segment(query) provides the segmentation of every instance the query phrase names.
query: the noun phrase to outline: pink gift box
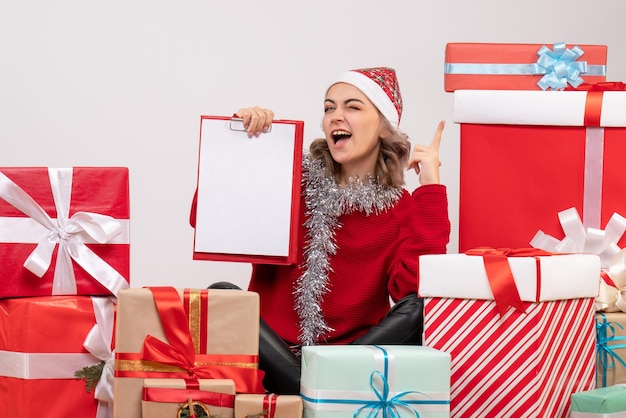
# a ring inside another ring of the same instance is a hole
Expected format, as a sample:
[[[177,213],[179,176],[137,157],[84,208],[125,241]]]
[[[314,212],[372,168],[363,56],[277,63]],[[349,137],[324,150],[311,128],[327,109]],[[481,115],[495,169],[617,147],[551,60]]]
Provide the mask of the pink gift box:
[[[72,168],[14,167],[0,169],[0,277],[0,297],[13,297],[69,294],[86,295],[116,295],[119,289],[129,287],[129,184],[128,169],[119,167],[76,167]]]

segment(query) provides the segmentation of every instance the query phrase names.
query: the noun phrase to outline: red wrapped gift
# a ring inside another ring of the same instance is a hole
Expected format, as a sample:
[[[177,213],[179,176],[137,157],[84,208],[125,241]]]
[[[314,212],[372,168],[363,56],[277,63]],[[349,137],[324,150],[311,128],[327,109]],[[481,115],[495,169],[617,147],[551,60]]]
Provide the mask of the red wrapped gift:
[[[567,235],[567,242],[557,242],[553,250],[568,252],[592,252],[603,255],[603,264],[626,243],[624,235],[626,208],[626,177],[622,161],[626,148],[626,91],[491,91],[466,90],[455,92],[455,122],[461,123],[460,166],[459,252],[480,246],[501,247],[528,247],[537,234],[552,237],[551,243]],[[621,88],[621,83],[614,83],[606,88]]]
[[[45,416],[52,418],[64,418],[73,416],[105,418],[112,409],[112,397],[113,361],[111,345],[114,325],[114,307],[112,298],[77,296],[44,296],[36,297],[0,299],[0,408],[2,416],[21,417]],[[105,361],[102,376],[94,391],[87,393],[85,381],[76,377],[75,373],[83,368],[97,365]]]
[[[576,87],[583,82],[592,83],[605,81],[607,50],[606,45],[576,45],[557,43],[552,45],[503,43],[450,43],[446,45],[445,56],[444,89],[449,92],[468,89],[485,90],[531,90],[562,89],[568,86]]]
[[[129,200],[128,169],[115,167],[90,167],[58,168],[30,167],[26,168],[0,168],[0,282],[0,297],[11,297],[72,294],[85,295],[116,295],[119,290],[129,286]]]
[[[474,249],[471,254],[450,254],[421,256],[419,262],[419,294],[424,297],[424,345],[449,353],[452,357],[451,372],[451,417],[505,417],[567,418],[571,393],[592,389],[595,385],[595,312],[594,301],[600,278],[600,261],[598,256],[591,254],[548,255],[536,249],[510,250]],[[503,296],[497,287],[510,293]]]
[[[265,393],[261,382],[263,374],[258,368],[259,318],[259,305],[258,294],[246,291],[219,289],[176,289],[168,287],[137,288],[123,289],[119,294],[116,334],[114,416],[121,418],[141,418],[143,379],[154,378],[179,379],[230,379],[234,381],[237,393]]]

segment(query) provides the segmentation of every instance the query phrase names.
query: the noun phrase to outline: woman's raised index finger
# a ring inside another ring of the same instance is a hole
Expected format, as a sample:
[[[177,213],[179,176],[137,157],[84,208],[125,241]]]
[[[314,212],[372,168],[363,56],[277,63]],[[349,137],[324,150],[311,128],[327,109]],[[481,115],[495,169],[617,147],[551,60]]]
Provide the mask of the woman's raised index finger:
[[[445,121],[441,120],[438,125],[435,133],[431,142],[430,146],[433,147],[439,148],[441,142],[442,136],[443,131],[445,126]]]

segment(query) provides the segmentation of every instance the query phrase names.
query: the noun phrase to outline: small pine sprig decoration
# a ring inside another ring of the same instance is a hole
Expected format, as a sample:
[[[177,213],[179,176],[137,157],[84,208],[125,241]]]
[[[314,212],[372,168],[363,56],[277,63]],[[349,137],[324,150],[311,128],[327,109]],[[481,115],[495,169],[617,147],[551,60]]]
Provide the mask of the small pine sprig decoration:
[[[199,402],[195,402],[190,398],[187,403],[181,406],[178,412],[177,418],[219,418],[219,415],[211,415],[208,408],[203,404]]]
[[[87,393],[91,393],[94,390],[100,379],[105,365],[105,361],[102,361],[98,364],[84,367],[74,373],[74,377],[85,380],[86,389]]]

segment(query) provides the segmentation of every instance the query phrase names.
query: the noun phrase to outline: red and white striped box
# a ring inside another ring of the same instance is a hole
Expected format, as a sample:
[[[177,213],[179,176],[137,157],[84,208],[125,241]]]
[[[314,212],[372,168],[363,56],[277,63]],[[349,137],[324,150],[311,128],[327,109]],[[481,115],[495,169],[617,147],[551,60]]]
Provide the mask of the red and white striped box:
[[[425,298],[424,317],[424,345],[449,353],[452,357],[451,374],[451,417],[502,417],[565,418],[570,411],[570,394],[595,388],[595,344],[594,299],[598,291],[601,270],[599,256],[586,254],[504,257],[509,269],[505,283],[487,275],[496,276],[488,265],[491,255],[444,254],[420,256],[418,293]],[[501,301],[494,300],[494,293],[509,299],[517,290],[520,310],[510,307],[500,314]],[[513,290],[501,291],[513,282]]]

